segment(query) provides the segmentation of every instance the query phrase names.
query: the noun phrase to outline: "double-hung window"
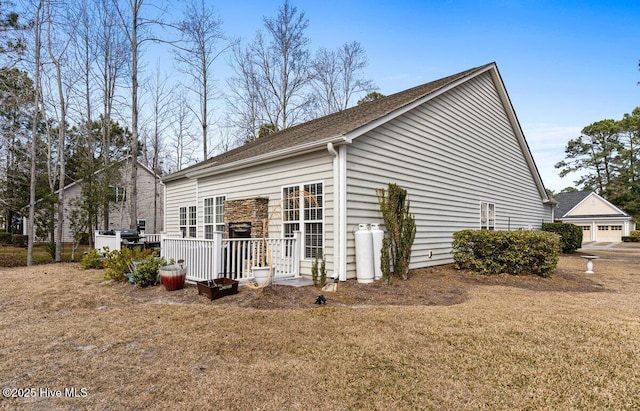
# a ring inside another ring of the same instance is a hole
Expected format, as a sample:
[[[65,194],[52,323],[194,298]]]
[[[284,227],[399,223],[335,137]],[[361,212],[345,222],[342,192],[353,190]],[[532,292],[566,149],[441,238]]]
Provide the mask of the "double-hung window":
[[[204,199],[204,219],[205,239],[212,239],[214,231],[224,231],[225,228],[224,223],[224,207],[226,196],[217,196]]]
[[[324,201],[323,182],[289,186],[283,188],[283,232],[285,237],[292,237],[295,231],[301,231],[303,244],[303,257],[306,259],[322,258],[323,254],[324,238],[324,226],[323,222],[324,214]]]
[[[480,213],[480,228],[483,230],[495,230],[495,204],[486,202],[481,202]]]
[[[197,235],[197,210],[196,206],[189,206],[189,237],[195,238]]]
[[[186,237],[187,233],[187,207],[180,207],[179,210],[179,227],[181,234],[183,238]]]

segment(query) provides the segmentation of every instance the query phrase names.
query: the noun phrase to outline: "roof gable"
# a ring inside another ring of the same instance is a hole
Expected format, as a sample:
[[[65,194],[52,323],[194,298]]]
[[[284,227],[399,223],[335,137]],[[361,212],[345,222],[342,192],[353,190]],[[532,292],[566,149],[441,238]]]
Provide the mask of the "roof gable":
[[[578,192],[560,193],[554,197],[558,202],[558,208],[556,213],[559,218],[600,216],[598,217],[628,217],[628,214],[611,203],[603,197],[591,191],[582,191]]]
[[[144,164],[138,161],[136,162],[139,167],[150,175],[153,176],[161,181],[161,177],[158,175],[150,168]],[[84,179],[80,179],[67,184],[63,189],[66,191],[81,183]],[[125,164],[130,161],[131,156],[127,156],[111,164]],[[92,174],[98,175],[104,172],[105,168],[104,167],[97,170]],[[59,189],[54,192],[57,193],[59,192]]]

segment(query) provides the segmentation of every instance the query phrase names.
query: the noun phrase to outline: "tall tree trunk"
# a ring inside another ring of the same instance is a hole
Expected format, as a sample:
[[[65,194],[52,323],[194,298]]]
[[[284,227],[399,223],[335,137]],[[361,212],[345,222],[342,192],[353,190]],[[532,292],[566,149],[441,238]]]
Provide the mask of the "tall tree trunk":
[[[138,149],[138,41],[137,37],[138,19],[138,14],[143,0],[134,0],[132,7],[131,47],[132,59],[132,71],[131,75],[132,83],[132,135],[130,147],[131,161],[131,192],[129,197],[130,205],[130,229],[137,229],[137,171],[138,167],[137,163]]]
[[[40,77],[40,60],[42,12],[44,4],[44,0],[40,0],[37,5],[35,17],[33,21],[33,26],[35,34],[34,67],[34,112],[32,126],[31,144],[30,179],[30,196],[28,226],[28,235],[27,266],[33,265],[33,250],[35,230],[36,181],[37,173],[36,166],[37,150],[38,130],[40,99],[41,82]]]

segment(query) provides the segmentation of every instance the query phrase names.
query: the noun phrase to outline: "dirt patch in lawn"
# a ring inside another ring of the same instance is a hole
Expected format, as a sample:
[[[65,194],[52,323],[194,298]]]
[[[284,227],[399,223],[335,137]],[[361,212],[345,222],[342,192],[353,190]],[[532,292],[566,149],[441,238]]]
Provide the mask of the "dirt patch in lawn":
[[[515,276],[510,274],[482,275],[466,271],[457,270],[451,265],[447,265],[413,270],[406,281],[396,278],[388,285],[381,280],[370,284],[361,284],[354,280],[338,283],[336,292],[325,292],[313,286],[295,287],[276,285],[257,290],[241,286],[238,294],[227,296],[211,301],[203,296],[199,296],[195,285],[189,285],[183,290],[168,292],[162,286],[141,288],[127,284],[113,283],[114,287],[128,297],[138,302],[155,303],[206,304],[263,309],[297,309],[314,307],[317,297],[321,294],[325,296],[330,306],[351,306],[388,305],[404,306],[411,305],[427,305],[444,306],[462,303],[469,298],[469,289],[478,286],[503,286],[538,291],[579,292],[599,292],[606,291],[605,285],[597,276],[585,274],[586,260],[581,258],[582,252],[562,257],[556,273],[550,278],[528,275]],[[596,262],[596,269],[606,261],[606,270],[619,270],[628,265],[628,258],[622,260],[617,253],[615,258],[605,258]],[[640,257],[630,254],[633,259],[640,261]]]

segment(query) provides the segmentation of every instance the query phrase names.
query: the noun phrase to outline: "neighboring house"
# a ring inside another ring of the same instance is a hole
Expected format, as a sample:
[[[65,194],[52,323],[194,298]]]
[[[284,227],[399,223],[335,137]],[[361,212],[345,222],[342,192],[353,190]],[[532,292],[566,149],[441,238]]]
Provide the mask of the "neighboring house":
[[[160,233],[163,229],[164,219],[163,212],[164,186],[159,176],[146,166],[138,162],[138,171],[137,214],[138,222],[146,233]],[[130,222],[130,206],[129,189],[131,177],[131,162],[129,158],[121,159],[120,174],[120,182],[111,187],[111,194],[109,199],[111,203],[109,219],[109,229],[129,228]],[[82,197],[81,181],[77,181],[65,186],[65,217],[63,228],[63,242],[73,242],[73,235],[70,225],[71,218],[74,207],[73,202]],[[102,227],[102,217],[98,216],[98,226]],[[157,202],[154,206],[154,191]],[[100,174],[103,170],[99,170],[96,174]],[[157,210],[154,216],[154,208]]]
[[[622,236],[629,236],[631,230],[635,230],[635,219],[617,207],[601,196],[591,191],[581,191],[579,192],[569,192],[557,194],[554,198],[559,204],[554,211],[554,217],[555,221],[574,224],[583,228],[583,242],[620,242]]]
[[[260,221],[268,217],[268,233],[270,237],[291,236],[294,231],[301,231],[301,273],[308,276],[315,256],[327,259],[327,271],[343,280],[355,277],[355,233],[359,223],[383,223],[375,190],[393,182],[407,189],[418,229],[412,251],[411,269],[452,262],[451,245],[453,232],[468,228],[498,230],[540,228],[543,222],[551,222],[553,201],[548,197],[496,65],[491,63],[280,131],[165,177],[165,226],[168,233],[182,232],[188,236],[208,238],[214,230],[223,230],[229,236],[229,224],[242,223],[251,227],[251,238],[263,235]],[[318,202],[304,201],[302,192],[313,192]],[[286,201],[292,196],[300,196],[298,202]]]

